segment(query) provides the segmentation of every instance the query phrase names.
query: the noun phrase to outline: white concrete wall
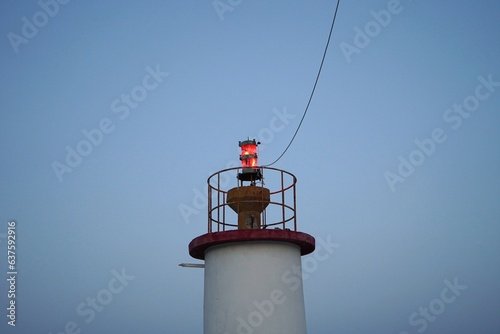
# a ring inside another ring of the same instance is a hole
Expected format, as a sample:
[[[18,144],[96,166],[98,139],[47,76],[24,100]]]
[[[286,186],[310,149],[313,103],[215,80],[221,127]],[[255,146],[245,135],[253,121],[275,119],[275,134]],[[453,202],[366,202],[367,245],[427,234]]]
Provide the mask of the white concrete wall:
[[[230,243],[211,247],[206,251],[205,264],[204,321],[204,334],[306,334],[306,329],[302,279],[300,273],[301,258],[299,246],[290,243],[269,241],[247,241]]]

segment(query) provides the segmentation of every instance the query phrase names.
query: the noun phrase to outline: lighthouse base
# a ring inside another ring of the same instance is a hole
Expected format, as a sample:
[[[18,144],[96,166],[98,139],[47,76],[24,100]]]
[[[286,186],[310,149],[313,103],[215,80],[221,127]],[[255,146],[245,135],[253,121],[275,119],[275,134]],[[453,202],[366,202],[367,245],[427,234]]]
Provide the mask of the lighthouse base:
[[[282,241],[265,240],[261,241],[236,241],[214,245],[205,249],[204,326],[204,334],[219,334],[223,333],[252,334],[268,333],[279,334],[306,334],[306,328],[304,301],[301,271],[301,247],[295,243]]]

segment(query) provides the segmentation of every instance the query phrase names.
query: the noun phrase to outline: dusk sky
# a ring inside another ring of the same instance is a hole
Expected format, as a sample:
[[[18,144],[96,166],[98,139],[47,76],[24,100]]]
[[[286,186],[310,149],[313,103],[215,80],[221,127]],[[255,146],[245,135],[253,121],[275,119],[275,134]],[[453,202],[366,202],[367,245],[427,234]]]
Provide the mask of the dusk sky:
[[[238,141],[255,138],[261,142],[259,162],[267,165],[280,155],[295,132],[313,87],[337,1],[251,1],[247,0],[117,1],[42,0],[38,1],[4,1],[0,6],[0,156],[0,333],[164,333],[203,333],[203,269],[178,267],[181,262],[201,263],[188,255],[189,241],[207,232],[206,179],[211,174],[238,163]],[[500,1],[490,0],[393,0],[345,1],[340,2],[336,23],[317,89],[302,127],[288,152],[274,166],[296,175],[298,229],[315,237],[318,251],[303,258],[304,288],[308,334],[500,333]],[[11,221],[16,221],[16,298],[8,297],[7,232]],[[8,308],[13,299],[16,306],[15,327],[8,324]]]

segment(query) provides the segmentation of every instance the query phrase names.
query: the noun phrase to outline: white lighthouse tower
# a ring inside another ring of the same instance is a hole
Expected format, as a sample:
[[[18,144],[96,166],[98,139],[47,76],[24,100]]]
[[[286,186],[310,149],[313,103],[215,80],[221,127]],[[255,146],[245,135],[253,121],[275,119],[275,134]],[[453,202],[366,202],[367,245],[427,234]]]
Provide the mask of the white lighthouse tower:
[[[192,257],[205,261],[204,294],[204,334],[306,334],[305,312],[301,270],[301,256],[313,252],[315,247],[315,240],[311,235],[297,231],[296,200],[296,176],[283,170],[267,167],[257,167],[257,143],[254,139],[240,142],[242,167],[226,169],[213,174],[208,179],[208,232],[192,240],[189,246],[189,252]]]

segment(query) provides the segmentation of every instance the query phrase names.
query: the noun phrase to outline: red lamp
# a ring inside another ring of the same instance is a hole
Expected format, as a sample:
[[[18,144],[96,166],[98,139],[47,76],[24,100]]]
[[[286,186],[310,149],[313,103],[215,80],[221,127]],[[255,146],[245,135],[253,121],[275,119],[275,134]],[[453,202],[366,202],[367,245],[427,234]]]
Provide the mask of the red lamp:
[[[240,158],[242,165],[242,173],[239,174],[238,177],[241,181],[251,181],[260,180],[261,178],[260,170],[258,168],[258,160],[257,147],[259,143],[255,139],[251,140],[239,141],[239,146],[241,149]]]
[[[243,168],[252,167],[258,166],[257,165],[258,158],[257,153],[257,147],[258,143],[254,140],[246,140],[248,141],[239,142],[239,145],[241,149],[240,158],[242,165]]]

